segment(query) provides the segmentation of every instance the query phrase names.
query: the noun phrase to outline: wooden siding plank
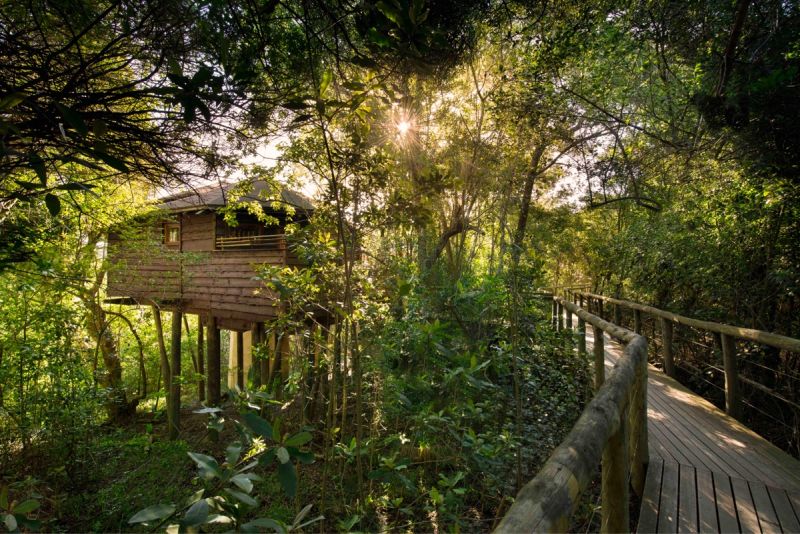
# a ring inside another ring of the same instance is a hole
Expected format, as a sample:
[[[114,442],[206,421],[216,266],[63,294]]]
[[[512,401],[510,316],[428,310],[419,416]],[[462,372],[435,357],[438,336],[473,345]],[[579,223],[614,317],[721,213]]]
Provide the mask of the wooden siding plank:
[[[762,532],[777,533],[781,532],[780,524],[768,492],[766,486],[759,482],[749,482],[750,490],[756,512]]]
[[[651,459],[647,471],[647,476],[644,489],[637,528],[637,532],[642,533],[653,533],[657,531],[662,476],[663,472],[663,460],[657,459]]]
[[[736,532],[740,532],[736,508],[730,481],[730,477],[722,474],[714,473],[712,475],[714,483],[719,524],[719,531],[723,534]]]
[[[717,517],[717,513],[715,493],[714,489],[713,476],[710,471],[702,469],[697,469],[696,473],[698,508],[698,524],[699,532],[719,532],[719,525]]]
[[[747,481],[737,478],[731,478],[731,485],[733,490],[734,500],[739,521],[741,532],[746,533],[759,533],[761,530]]]
[[[698,511],[695,472],[694,466],[680,465],[679,470],[678,520],[677,531],[680,533],[694,533],[698,532]]]
[[[662,484],[657,531],[660,532],[677,532],[678,510],[679,472],[679,464],[672,462],[664,462],[662,478]]]

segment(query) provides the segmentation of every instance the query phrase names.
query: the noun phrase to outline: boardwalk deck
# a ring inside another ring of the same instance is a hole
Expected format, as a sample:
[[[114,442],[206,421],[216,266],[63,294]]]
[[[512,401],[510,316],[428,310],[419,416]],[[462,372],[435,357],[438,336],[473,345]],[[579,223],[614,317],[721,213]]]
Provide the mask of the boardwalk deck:
[[[648,426],[650,449],[650,463],[640,512],[638,532],[800,532],[800,462],[768,442],[708,402],[651,366],[648,379]],[[621,347],[606,338],[606,365],[610,368],[621,353]],[[592,335],[587,337],[587,345],[591,347]]]

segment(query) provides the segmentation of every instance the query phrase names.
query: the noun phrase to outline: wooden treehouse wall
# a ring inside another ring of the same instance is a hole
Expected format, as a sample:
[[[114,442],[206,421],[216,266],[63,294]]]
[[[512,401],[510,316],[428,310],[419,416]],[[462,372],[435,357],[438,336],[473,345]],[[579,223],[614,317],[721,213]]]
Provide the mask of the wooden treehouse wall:
[[[278,297],[264,287],[263,283],[254,278],[259,264],[284,265],[296,265],[300,262],[284,245],[271,249],[215,250],[216,214],[210,212],[201,214],[177,214],[174,219],[180,227],[180,243],[173,246],[163,245],[163,220],[146,225],[141,231],[109,235],[109,250],[108,297],[131,297],[140,302],[157,301],[169,307],[179,304],[184,312],[211,315],[219,319],[222,325],[235,330],[247,330],[250,322],[261,322],[277,314]]]

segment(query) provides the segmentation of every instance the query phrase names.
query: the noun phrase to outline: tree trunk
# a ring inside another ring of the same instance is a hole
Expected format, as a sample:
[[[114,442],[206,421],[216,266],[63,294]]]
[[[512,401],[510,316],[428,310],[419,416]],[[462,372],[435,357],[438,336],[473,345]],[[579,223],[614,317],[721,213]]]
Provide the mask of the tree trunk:
[[[167,404],[168,408],[170,404],[170,396],[171,392],[170,387],[172,380],[170,365],[165,343],[163,331],[163,327],[161,317],[160,310],[157,306],[153,305],[152,308],[156,330],[159,350],[161,374],[163,378],[163,383],[165,386]]]
[[[99,382],[107,391],[106,410],[110,421],[117,423],[125,416],[129,414],[131,407],[128,402],[126,393],[122,381],[122,369],[117,346],[110,330],[107,315],[99,301],[98,296],[104,273],[101,273],[93,286],[81,298],[86,310],[86,321],[88,332],[96,344],[97,350],[101,356],[106,370],[99,378]]]
[[[536,179],[540,173],[540,163],[545,151],[546,145],[543,143],[536,148],[532,157],[530,169],[526,177],[523,193],[520,206],[520,212],[512,243],[512,253],[513,267],[517,267],[523,246],[532,199],[533,189]]]

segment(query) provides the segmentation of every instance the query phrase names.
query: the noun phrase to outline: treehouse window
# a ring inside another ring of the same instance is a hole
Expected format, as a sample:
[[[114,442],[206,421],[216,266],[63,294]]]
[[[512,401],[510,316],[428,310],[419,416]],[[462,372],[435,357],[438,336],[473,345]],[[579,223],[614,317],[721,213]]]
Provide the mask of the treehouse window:
[[[282,227],[278,226],[267,226],[252,215],[240,213],[237,217],[237,224],[230,227],[220,214],[217,219],[215,231],[216,250],[255,249],[281,249],[283,245]]]
[[[178,245],[180,242],[180,228],[178,224],[169,223],[164,225],[164,244],[174,246]]]

